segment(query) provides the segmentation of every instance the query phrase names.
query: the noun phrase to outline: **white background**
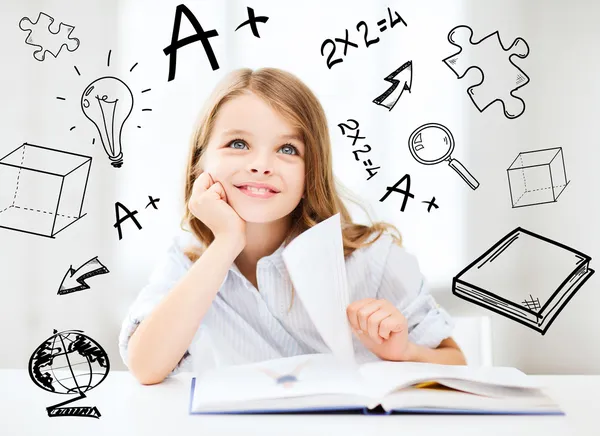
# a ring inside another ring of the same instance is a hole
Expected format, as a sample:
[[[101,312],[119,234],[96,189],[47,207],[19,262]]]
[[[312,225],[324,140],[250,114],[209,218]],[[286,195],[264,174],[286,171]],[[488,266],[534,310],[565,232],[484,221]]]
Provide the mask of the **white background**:
[[[86,216],[52,240],[0,228],[0,329],[3,333],[0,351],[0,368],[25,368],[32,351],[55,330],[81,329],[107,349],[113,369],[125,369],[117,351],[117,335],[126,310],[147,279],[156,256],[164,250],[180,223],[183,174],[189,140],[197,114],[216,82],[232,68],[273,66],[289,70],[305,81],[324,105],[330,126],[336,176],[368,204],[372,219],[391,222],[400,228],[407,249],[416,254],[439,302],[452,314],[492,314],[494,364],[516,366],[527,373],[599,373],[600,364],[598,275],[593,276],[569,303],[545,336],[455,297],[451,292],[451,277],[517,225],[597,257],[600,245],[598,199],[594,189],[600,176],[596,168],[600,64],[597,52],[599,6],[590,0],[540,1],[316,1],[185,1],[205,30],[216,29],[220,35],[210,40],[221,68],[213,71],[199,42],[179,50],[176,79],[167,83],[169,61],[162,51],[170,42],[177,1],[12,1],[0,4],[0,157],[26,142],[94,157],[84,207]],[[513,121],[503,117],[499,103],[479,114],[465,90],[479,79],[476,72],[459,81],[441,60],[457,51],[447,40],[448,31],[458,24],[470,25],[477,40],[498,29],[507,47],[516,37],[523,37],[531,48],[528,58],[517,61],[531,81],[517,93],[526,101],[526,113]],[[80,94],[90,82],[109,73],[127,82],[135,96],[135,108],[123,132],[124,166],[117,170],[111,167],[94,128],[79,109]],[[570,184],[557,203],[512,210],[505,172],[520,151],[562,146]],[[445,164],[427,167],[414,161],[405,142],[417,125],[436,121],[450,128],[457,143],[454,154],[482,184],[474,192]],[[40,10],[76,28],[72,34],[81,40],[79,49],[37,62],[17,23],[26,15],[34,22]],[[408,60],[414,61],[413,92],[404,94],[392,112],[371,102],[389,86],[382,78]],[[92,289],[64,296],[55,295],[68,266],[76,267],[97,255],[111,272],[89,280]],[[362,163],[354,160],[350,138],[343,137],[336,124],[354,117],[372,149],[368,157],[382,169],[370,181]],[[325,39],[343,38],[345,28],[359,48],[350,47],[344,61],[328,70],[319,48]],[[401,195],[392,194],[383,204],[377,200],[406,173],[411,174],[414,200],[400,213]],[[117,201],[134,210],[144,229],[138,230],[130,220],[123,225],[124,240],[117,240],[114,205]],[[248,26],[233,32],[247,17],[247,5],[270,20],[258,25],[261,38],[254,38]],[[387,16],[388,5],[408,22],[380,34],[375,23]],[[361,19],[369,24],[370,36],[380,36],[380,42],[367,48],[355,26]],[[149,195],[160,199],[159,210],[145,209]],[[428,214],[424,202],[434,196],[440,208]],[[194,33],[184,17],[180,37]],[[349,204],[358,222],[366,222],[362,212]],[[110,68],[107,63],[108,50],[112,50]]]

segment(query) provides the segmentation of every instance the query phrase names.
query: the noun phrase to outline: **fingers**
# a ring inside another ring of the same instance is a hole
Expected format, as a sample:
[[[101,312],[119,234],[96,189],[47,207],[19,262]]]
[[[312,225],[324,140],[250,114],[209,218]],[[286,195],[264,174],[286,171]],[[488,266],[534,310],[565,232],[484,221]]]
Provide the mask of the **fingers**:
[[[379,309],[370,315],[367,320],[368,330],[367,330],[369,335],[375,342],[379,344],[383,343],[383,338],[379,332],[380,328],[380,324],[386,319],[388,319],[392,314],[382,309]]]
[[[361,307],[357,312],[358,324],[361,331],[367,332],[369,327],[368,322],[369,317],[381,308],[384,304],[384,300],[375,300],[368,303]]]
[[[406,317],[402,316],[400,317],[390,317],[383,319],[379,326],[379,335],[385,339],[389,338],[392,332],[396,333],[401,331],[407,329],[407,322]]]
[[[371,298],[364,299],[358,300],[352,303],[348,306],[346,311],[348,319],[352,327],[357,330],[362,330],[360,326],[359,320],[359,316],[358,311],[367,304],[378,300]]]
[[[227,197],[224,189],[220,182],[216,182],[207,190],[210,192],[214,192],[218,197],[226,202],[227,202]]]
[[[224,189],[220,182],[215,182],[211,174],[205,171],[195,180],[193,187],[193,195],[198,196],[206,192],[210,192],[216,194],[216,198],[221,200],[227,201],[227,197]]]
[[[192,189],[195,193],[199,194],[209,189],[214,182],[210,174],[205,171],[194,181],[194,184]]]
[[[398,310],[386,300],[380,299],[367,298],[354,302],[347,307],[347,316],[352,328],[358,333],[363,332],[368,333],[369,337],[380,345],[385,339],[389,339],[391,333],[401,331],[406,328],[406,320]]]

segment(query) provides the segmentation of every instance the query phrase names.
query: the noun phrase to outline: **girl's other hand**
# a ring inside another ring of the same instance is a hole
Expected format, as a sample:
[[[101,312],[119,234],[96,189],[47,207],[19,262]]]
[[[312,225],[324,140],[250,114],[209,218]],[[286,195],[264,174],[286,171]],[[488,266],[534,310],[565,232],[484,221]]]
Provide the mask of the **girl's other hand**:
[[[207,226],[213,233],[216,239],[222,239],[226,238],[231,239],[242,245],[242,250],[245,245],[245,241],[246,223],[229,204],[224,188],[220,182],[215,182],[210,174],[205,171],[195,180],[189,202],[188,207],[192,214]]]
[[[408,329],[407,320],[397,308],[390,302],[384,299],[365,298],[351,303],[347,308],[347,316],[352,329],[361,342],[372,352],[382,359],[387,360],[399,361],[410,360],[411,345],[408,339]]]

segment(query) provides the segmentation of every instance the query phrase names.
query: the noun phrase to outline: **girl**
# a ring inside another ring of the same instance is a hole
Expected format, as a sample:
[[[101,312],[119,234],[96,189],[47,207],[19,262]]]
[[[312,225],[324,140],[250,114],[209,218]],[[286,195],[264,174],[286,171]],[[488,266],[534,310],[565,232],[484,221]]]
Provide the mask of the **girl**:
[[[178,237],[130,309],[120,332],[120,354],[131,372],[143,384],[158,383],[183,368],[193,369],[192,362],[208,357],[209,351],[200,352],[195,348],[209,338],[213,355],[231,365],[303,354],[329,352],[300,300],[294,298],[294,291],[281,254],[286,245],[305,230],[339,212],[342,225],[343,241],[351,304],[347,307],[347,316],[354,333],[353,339],[357,362],[380,359],[402,361],[406,360],[451,364],[466,364],[462,352],[451,337],[452,321],[446,312],[435,303],[426,288],[416,260],[401,247],[400,237],[387,232],[390,228],[398,232],[391,224],[379,223],[369,226],[354,224],[335,187],[329,134],[324,110],[314,95],[295,75],[276,69],[266,68],[255,71],[243,68],[227,75],[209,98],[193,136],[187,167],[185,190],[186,212],[182,221],[188,232]]]

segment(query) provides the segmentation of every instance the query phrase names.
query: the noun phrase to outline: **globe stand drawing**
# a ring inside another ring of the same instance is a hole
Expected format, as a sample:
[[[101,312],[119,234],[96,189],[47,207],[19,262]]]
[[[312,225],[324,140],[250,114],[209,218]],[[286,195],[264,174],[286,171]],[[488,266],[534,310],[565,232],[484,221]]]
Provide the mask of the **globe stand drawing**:
[[[74,416],[98,418],[102,415],[95,406],[63,407],[67,404],[86,398],[85,393],[99,385],[109,373],[110,365],[107,354],[98,343],[86,335],[80,330],[68,330],[60,332],[54,330],[52,335],[35,350],[30,359],[28,366],[30,378],[41,388],[47,391],[58,394],[78,394],[78,396],[46,408],[49,417],[66,416]]]

